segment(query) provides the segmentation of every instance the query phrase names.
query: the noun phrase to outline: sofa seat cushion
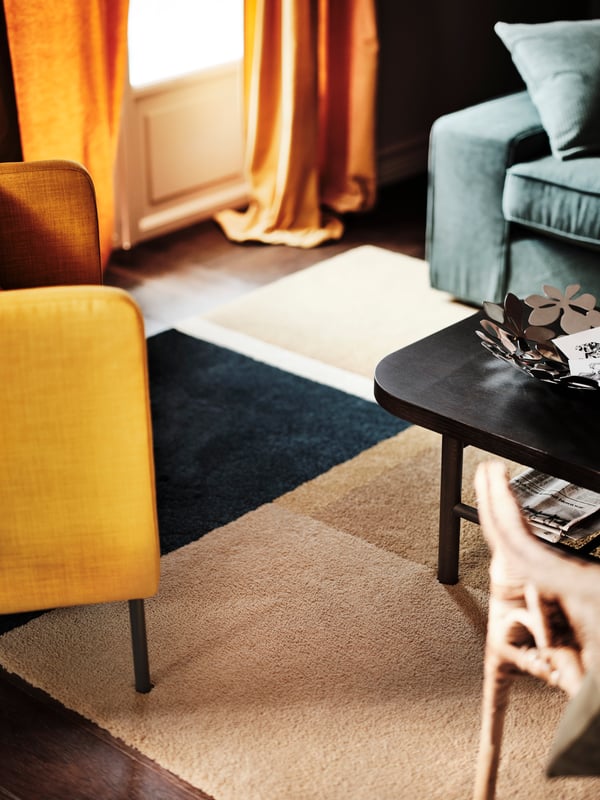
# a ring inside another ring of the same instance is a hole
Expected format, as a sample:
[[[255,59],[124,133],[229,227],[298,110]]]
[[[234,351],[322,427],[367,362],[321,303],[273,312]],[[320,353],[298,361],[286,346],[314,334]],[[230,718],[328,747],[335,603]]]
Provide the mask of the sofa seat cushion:
[[[568,161],[559,161],[551,155],[536,160],[513,165],[507,171],[502,200],[502,206],[505,219],[567,240],[600,247],[600,157],[581,158]]]

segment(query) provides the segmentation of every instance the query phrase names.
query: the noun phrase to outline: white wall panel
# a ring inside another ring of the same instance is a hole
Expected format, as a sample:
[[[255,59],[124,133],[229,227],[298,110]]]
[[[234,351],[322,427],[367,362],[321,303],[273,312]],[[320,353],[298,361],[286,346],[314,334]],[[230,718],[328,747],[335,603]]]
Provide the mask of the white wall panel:
[[[232,125],[232,116],[225,104],[229,101],[236,102],[234,76],[223,76],[213,81],[206,81],[186,91],[175,93],[167,99],[160,97],[147,104],[140,103],[140,112],[143,118],[149,173],[149,204],[160,203],[172,197],[201,189],[225,180],[233,180],[241,175],[242,157],[242,131],[237,118]]]
[[[243,171],[243,130],[241,86],[241,61],[143,89],[128,89],[124,102],[122,134],[117,173],[117,212],[115,246],[128,248],[137,242],[209,217],[220,208],[245,203],[247,194]]]

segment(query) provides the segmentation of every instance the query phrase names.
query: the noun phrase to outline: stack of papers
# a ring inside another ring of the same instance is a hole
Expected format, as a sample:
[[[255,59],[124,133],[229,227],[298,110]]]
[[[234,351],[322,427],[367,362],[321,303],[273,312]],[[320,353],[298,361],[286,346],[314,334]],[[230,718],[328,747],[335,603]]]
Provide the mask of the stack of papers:
[[[590,378],[600,383],[600,328],[596,327],[572,334],[558,337],[553,340],[555,345],[567,356],[570,374]]]
[[[533,469],[528,469],[511,480],[511,488],[532,528],[537,535],[552,542],[558,542],[564,537],[575,539],[589,536],[592,531],[600,529],[600,519],[592,519],[600,509],[600,494],[575,485]],[[590,526],[591,522],[597,523]]]

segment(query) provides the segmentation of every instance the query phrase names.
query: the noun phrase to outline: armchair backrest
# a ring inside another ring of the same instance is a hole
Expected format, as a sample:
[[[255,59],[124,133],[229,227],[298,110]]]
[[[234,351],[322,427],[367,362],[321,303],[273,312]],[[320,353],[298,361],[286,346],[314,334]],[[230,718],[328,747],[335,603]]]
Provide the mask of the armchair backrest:
[[[90,175],[83,166],[75,162],[63,160],[0,163],[0,288],[9,289],[53,285],[102,284],[102,274],[96,201],[94,188]]]

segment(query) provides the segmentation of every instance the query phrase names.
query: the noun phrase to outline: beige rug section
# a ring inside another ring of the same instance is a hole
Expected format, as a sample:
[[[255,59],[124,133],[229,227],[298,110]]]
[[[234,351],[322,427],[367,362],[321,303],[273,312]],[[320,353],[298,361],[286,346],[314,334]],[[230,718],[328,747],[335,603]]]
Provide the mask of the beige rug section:
[[[476,309],[456,302],[446,293],[430,288],[426,261],[365,244],[270,284],[204,315],[205,319],[295,352],[371,378],[378,361],[389,353],[474,313]],[[193,334],[193,320],[186,320],[179,328]]]
[[[306,515],[343,530],[391,552],[437,571],[437,548],[441,447],[441,436],[413,425],[396,437],[384,441],[349,461],[339,465],[295,490],[278,498],[275,503],[297,513]],[[477,525],[463,521],[461,528],[460,581],[465,586],[487,592],[489,559],[487,546]],[[463,477],[463,501],[475,506],[473,480],[477,464],[493,457],[475,448],[466,448],[464,454]],[[522,471],[522,466],[503,459],[510,476]]]
[[[471,795],[479,729],[486,592],[482,589],[488,557],[480,537],[467,544],[473,563],[464,567],[461,584],[446,588],[435,580],[435,526],[428,511],[436,505],[436,481],[422,479],[437,473],[436,436],[414,427],[290,493],[164,558],[161,590],[147,605],[154,690],[144,697],[132,690],[126,604],[54,611],[0,638],[0,662],[218,800],[404,800],[463,800]],[[553,733],[565,703],[561,694],[525,679],[518,685],[509,712],[498,797],[534,800],[579,800],[599,795],[600,783],[595,779],[545,780],[543,769]]]

